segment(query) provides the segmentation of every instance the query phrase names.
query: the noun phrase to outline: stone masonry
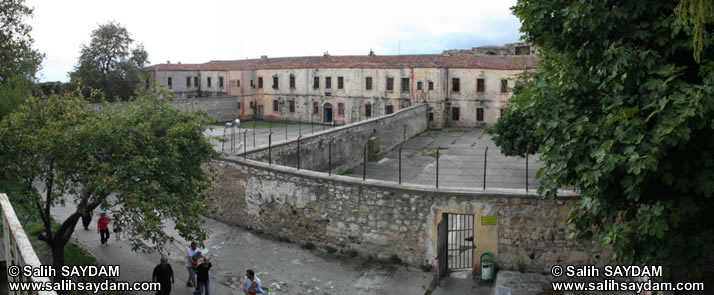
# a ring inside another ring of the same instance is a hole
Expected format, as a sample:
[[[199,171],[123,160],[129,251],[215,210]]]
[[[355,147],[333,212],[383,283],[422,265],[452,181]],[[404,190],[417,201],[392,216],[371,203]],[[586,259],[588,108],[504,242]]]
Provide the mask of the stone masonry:
[[[260,230],[273,237],[287,237],[297,243],[312,243],[320,247],[332,247],[345,251],[354,250],[365,256],[371,255],[385,259],[394,254],[411,265],[436,264],[436,227],[443,213],[474,213],[476,257],[486,251],[495,253],[500,268],[543,272],[554,264],[602,264],[600,250],[596,247],[575,242],[567,237],[566,220],[575,196],[566,194],[555,200],[546,200],[522,190],[494,189],[483,191],[479,189],[439,189],[418,185],[401,185],[391,182],[361,179],[303,170],[248,160],[240,158],[222,158],[212,163],[219,180],[210,193],[207,200],[219,209],[212,217],[227,223]],[[497,225],[480,225],[481,216],[497,216]]]

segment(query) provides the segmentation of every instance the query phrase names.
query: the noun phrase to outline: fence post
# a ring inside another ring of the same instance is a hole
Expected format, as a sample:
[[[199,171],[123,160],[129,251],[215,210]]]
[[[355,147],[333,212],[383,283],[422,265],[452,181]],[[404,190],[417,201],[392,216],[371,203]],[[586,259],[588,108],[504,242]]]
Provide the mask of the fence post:
[[[297,141],[296,159],[296,165],[298,171],[300,168],[300,142],[301,136],[298,136]]]
[[[253,122],[253,147],[255,148],[256,145],[255,136],[256,129],[255,120]]]
[[[436,188],[440,187],[439,186],[439,154],[440,146],[438,146],[436,152]]]
[[[221,148],[221,152],[224,153],[224,148],[225,142],[226,141],[222,141]],[[225,136],[226,128],[224,127],[223,137],[221,137],[225,140]]]
[[[285,140],[289,139],[288,138],[288,122],[286,118],[285,120]]]
[[[399,163],[398,177],[399,184],[401,185],[402,182],[401,171],[402,170],[401,163],[402,158],[401,160],[402,145],[404,144],[400,144],[399,148],[398,157],[399,158],[398,163]]]
[[[299,132],[299,137],[301,134],[301,128],[302,122],[301,117],[300,115],[298,120]]]
[[[367,153],[367,146],[369,141],[367,141],[364,145],[363,151],[364,149],[363,156],[363,180],[366,180],[366,171]]]
[[[488,147],[486,147],[484,157],[484,167],[483,172],[484,170],[483,183],[483,190],[487,189],[486,188],[486,173],[487,161],[487,157]]]
[[[334,141],[334,138],[331,138],[330,142],[329,140],[329,144],[328,153],[329,153],[328,158],[328,175],[331,176],[331,167],[332,167],[331,163],[332,157],[331,158],[332,152],[332,145]]]
[[[247,134],[248,130],[246,129],[244,132],[244,160],[247,159],[247,155],[246,157],[247,151]]]
[[[273,164],[272,163],[271,154],[272,136],[273,132],[270,132],[269,135],[269,142],[268,155],[269,165]]]
[[[529,154],[528,147],[526,147],[526,179],[526,191],[527,193],[529,189],[528,184],[529,180],[528,179],[528,160]]]

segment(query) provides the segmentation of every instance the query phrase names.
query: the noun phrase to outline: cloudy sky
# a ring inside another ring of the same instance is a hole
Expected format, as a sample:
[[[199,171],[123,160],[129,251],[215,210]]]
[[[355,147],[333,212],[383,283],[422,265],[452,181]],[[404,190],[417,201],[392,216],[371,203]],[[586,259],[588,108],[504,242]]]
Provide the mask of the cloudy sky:
[[[170,62],[199,63],[214,60],[228,60],[256,58],[266,54],[270,57],[320,55],[327,50],[332,55],[366,55],[371,48],[379,55],[426,53],[439,53],[445,49],[460,49],[486,45],[498,45],[520,41],[519,21],[509,10],[516,0],[414,1],[365,0],[353,1],[321,1],[303,0],[281,1],[175,0],[171,1],[137,0],[108,1],[104,0],[27,0],[27,5],[34,8],[34,17],[27,21],[32,25],[36,48],[47,55],[40,76],[40,81],[68,81],[67,74],[76,62],[82,44],[89,43],[90,33],[100,24],[113,20],[125,26],[137,42],[143,43],[148,53],[151,64]]]

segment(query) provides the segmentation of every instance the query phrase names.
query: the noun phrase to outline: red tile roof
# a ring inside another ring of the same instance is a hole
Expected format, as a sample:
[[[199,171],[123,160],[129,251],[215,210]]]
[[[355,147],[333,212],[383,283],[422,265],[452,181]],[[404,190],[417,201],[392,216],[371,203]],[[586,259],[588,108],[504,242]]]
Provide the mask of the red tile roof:
[[[397,55],[395,56],[331,56],[287,57],[262,59],[253,59],[226,61],[212,61],[201,64],[161,64],[150,66],[147,70],[240,70],[267,69],[288,69],[311,68],[370,68],[389,69],[412,68],[466,68],[512,70],[522,70],[528,67],[537,67],[537,56],[501,56],[453,55],[449,56],[437,55]]]

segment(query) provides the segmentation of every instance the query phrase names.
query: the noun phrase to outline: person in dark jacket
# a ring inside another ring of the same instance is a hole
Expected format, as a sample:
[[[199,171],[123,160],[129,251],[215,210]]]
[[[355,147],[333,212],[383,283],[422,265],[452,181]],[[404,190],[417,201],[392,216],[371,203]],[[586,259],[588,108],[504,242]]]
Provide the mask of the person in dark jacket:
[[[174,273],[171,266],[168,262],[168,260],[166,257],[162,257],[159,264],[154,268],[152,277],[152,281],[160,283],[161,287],[159,291],[155,295],[169,295],[171,291],[173,282],[175,282],[174,277]]]
[[[210,288],[209,271],[212,266],[210,262],[210,258],[206,256],[203,260],[203,263],[199,264],[196,269],[197,275],[197,287],[194,293],[195,295],[199,295],[203,294],[203,290],[205,289],[205,295],[210,295],[209,286]]]

